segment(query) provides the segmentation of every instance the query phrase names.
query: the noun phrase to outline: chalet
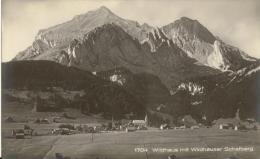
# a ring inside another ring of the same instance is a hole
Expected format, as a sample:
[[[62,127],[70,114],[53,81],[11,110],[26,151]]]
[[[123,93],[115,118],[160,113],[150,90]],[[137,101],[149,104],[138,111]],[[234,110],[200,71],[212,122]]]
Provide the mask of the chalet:
[[[146,115],[144,120],[133,120],[132,123],[134,126],[139,127],[147,127],[148,125],[148,119],[147,115]]]
[[[12,130],[12,135],[17,139],[24,139],[25,137],[24,130],[22,129],[15,129],[17,130]]]
[[[61,135],[70,135],[71,133],[70,129],[66,128],[62,128]]]
[[[146,124],[145,120],[133,120],[132,123],[136,126],[145,126]]]
[[[5,120],[5,122],[11,123],[16,121],[13,119],[13,118],[9,116],[9,118],[8,116]]]
[[[42,119],[40,122],[40,123],[45,124],[49,124],[49,120],[47,119]]]
[[[233,125],[230,123],[222,123],[224,124],[219,124],[219,129],[233,129]]]
[[[42,124],[49,124],[49,120],[47,119],[38,119],[38,117],[35,121],[35,123]]]
[[[59,123],[61,119],[61,117],[53,117],[52,120],[54,123]]]
[[[33,132],[33,128],[32,130],[29,125],[24,125],[24,135],[27,136],[32,136]]]
[[[51,133],[54,135],[56,135],[61,134],[62,130],[61,128],[54,128],[56,129],[52,129]]]
[[[181,129],[186,129],[186,127],[187,126],[183,125],[179,127],[175,127],[174,129],[176,130]]]
[[[251,125],[251,123],[255,123],[257,121],[253,118],[247,118],[246,121],[250,123]]]
[[[197,129],[199,129],[199,126],[197,125],[192,126],[190,127],[192,130]]]
[[[126,127],[125,131],[128,132],[136,131],[136,127],[132,126],[128,126],[130,127]]]

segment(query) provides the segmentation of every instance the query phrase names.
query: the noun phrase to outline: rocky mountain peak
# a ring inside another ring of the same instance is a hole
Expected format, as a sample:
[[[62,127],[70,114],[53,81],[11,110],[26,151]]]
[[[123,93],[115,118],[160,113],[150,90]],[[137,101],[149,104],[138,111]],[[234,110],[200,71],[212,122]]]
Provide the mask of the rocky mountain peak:
[[[16,56],[13,60],[35,60],[44,59],[56,61],[62,50],[64,51],[71,47],[71,43],[74,39],[78,39],[80,41],[76,45],[82,45],[85,43],[84,47],[89,49],[89,51],[94,50],[89,46],[101,47],[95,51],[100,53],[100,48],[104,48],[108,46],[113,47],[125,40],[126,41],[134,45],[130,47],[126,46],[131,44],[123,44],[123,46],[129,49],[136,49],[126,51],[130,54],[133,52],[138,53],[141,46],[147,52],[160,52],[161,56],[163,51],[168,56],[170,52],[173,53],[181,53],[181,55],[189,56],[203,65],[219,69],[220,70],[236,70],[246,65],[250,62],[256,60],[234,47],[227,45],[223,42],[219,43],[216,37],[205,27],[197,21],[186,17],[182,17],[174,22],[160,28],[157,28],[150,26],[146,23],[140,25],[138,22],[121,18],[104,6],[102,6],[96,10],[90,11],[84,14],[76,16],[70,21],[39,31],[33,44]],[[136,54],[137,58],[139,55],[144,56],[143,54]],[[82,52],[73,47],[78,52]],[[71,53],[76,51],[70,50]],[[137,41],[141,42],[142,46]],[[100,57],[94,57],[98,59]]]
[[[189,18],[185,17],[181,17],[181,18],[175,21],[174,22],[162,27],[163,30],[169,38],[174,38],[178,37],[186,39],[186,41],[190,39],[197,39],[208,43],[213,44],[216,39],[214,35],[206,28],[196,20],[193,20]]]
[[[181,114],[194,113],[195,116],[201,116],[200,110],[210,119],[217,118],[216,113],[223,115],[223,112],[227,112],[226,117],[233,113],[233,108],[237,107],[246,110],[255,110],[256,97],[255,90],[260,69],[259,62],[255,63],[256,60],[237,48],[229,45],[217,38],[205,27],[197,21],[186,17],[182,17],[171,24],[158,28],[152,27],[145,23],[141,25],[137,21],[127,20],[119,17],[113,13],[106,7],[103,6],[98,9],[75,17],[69,21],[40,31],[32,45],[22,52],[19,53],[14,60],[20,61],[26,65],[25,74],[29,72],[30,76],[26,76],[18,70],[18,78],[10,78],[18,81],[17,85],[20,85],[21,81],[25,81],[25,85],[30,84],[34,82],[35,86],[39,85],[38,79],[44,84],[47,81],[48,86],[52,86],[61,80],[60,85],[68,88],[75,83],[78,88],[82,89],[82,82],[89,88],[89,92],[98,91],[94,94],[89,94],[89,99],[96,98],[103,103],[112,103],[108,99],[113,99],[112,102],[118,100],[114,98],[122,99],[123,103],[118,103],[119,106],[130,107],[129,104],[133,105],[132,110],[136,108],[140,109],[139,101],[151,105],[150,101],[154,101],[157,103],[153,107],[162,103],[166,105],[169,109],[169,113],[174,116]],[[32,61],[34,67],[27,67],[28,65],[23,60],[41,60],[41,66],[36,61]],[[43,60],[54,61],[70,67],[57,66]],[[88,73],[88,77],[78,69],[91,71],[94,76]],[[243,116],[255,116],[255,114],[247,111]],[[107,81],[96,82],[96,77],[101,77]],[[108,81],[114,82],[113,87],[107,87]],[[136,99],[128,97],[134,95],[138,101],[131,103]],[[52,76],[49,77],[49,70],[54,71]],[[62,73],[58,74],[58,69],[52,69],[59,67]],[[11,68],[8,72],[15,73]],[[68,73],[67,69],[72,70],[72,73]],[[123,87],[124,91],[116,89]],[[128,90],[130,94],[123,93]],[[171,98],[169,95],[169,90],[171,93]],[[103,102],[105,96],[107,100]],[[218,101],[228,101],[221,103]],[[17,65],[16,69],[21,67]],[[116,107],[117,110],[122,107]],[[33,70],[34,74],[30,74]],[[22,84],[20,88],[24,88]],[[210,112],[214,112],[213,116]],[[44,79],[37,77],[44,77]],[[76,67],[80,69],[72,68]]]
[[[152,28],[149,24],[145,23],[144,23],[140,26],[143,28],[148,30]]]
[[[125,31],[120,27],[114,23],[108,23],[96,28],[88,33],[84,35],[84,40],[88,40],[90,39],[94,40],[97,37],[101,37],[101,34],[104,35],[102,36],[103,40],[112,40],[117,39],[115,38],[124,39],[126,37],[132,38],[131,36],[127,35]],[[110,41],[106,41],[108,42]]]
[[[181,17],[181,18],[172,23],[162,27],[162,29],[169,39],[170,39],[190,57],[196,59],[200,63],[204,65],[224,71],[229,70],[236,70],[246,65],[255,60],[249,56],[245,53],[238,49],[223,42],[220,38],[216,37],[205,27],[198,21],[185,17]]]
[[[97,10],[107,12],[113,13],[105,6],[102,6]]]
[[[120,43],[120,40],[129,39],[133,40],[133,38],[129,35],[120,27],[114,23],[108,23],[101,26],[97,27],[91,31],[87,33],[83,36],[82,40],[78,41],[80,40],[75,39],[70,43],[69,48],[73,48],[80,44],[80,43],[89,47],[91,45],[98,45],[99,47],[108,46],[112,46],[117,44]],[[100,46],[101,45],[103,46]]]
[[[86,16],[87,15],[92,14],[94,15],[105,16],[110,16],[114,18],[117,18],[122,19],[111,11],[111,10],[104,6],[101,6],[101,7],[93,11],[87,12]]]
[[[214,35],[205,27],[196,20],[193,20],[189,18],[185,17],[181,17],[181,18],[175,21],[172,25],[176,30],[177,31],[181,34],[188,34],[188,36],[194,37],[194,36],[199,39],[203,41],[207,42],[211,44],[213,44],[216,39]]]
[[[138,41],[131,36],[115,23],[108,23],[96,28],[84,35],[84,37],[80,40],[73,40],[69,45],[67,52],[67,56],[61,56],[58,61],[63,61],[65,62],[59,62],[69,66],[75,66],[80,68],[89,70],[94,71],[98,71],[105,70],[109,68],[112,69],[118,66],[130,65],[129,62],[133,62],[138,64],[138,65],[146,63],[150,63],[149,59],[145,59],[143,52],[142,54],[141,46]]]
[[[74,16],[74,18],[72,19],[79,17],[87,16],[95,14],[108,14],[115,15],[111,10],[104,6],[102,6],[94,10],[91,10],[85,13]]]
[[[158,27],[154,29],[153,29],[148,33],[147,34],[147,38],[142,42],[143,44],[146,43],[148,44],[151,52],[156,52],[160,47],[165,46],[170,47],[172,45],[172,41],[169,39],[167,37],[163,31],[159,28]]]
[[[166,41],[167,38],[165,34],[164,32],[163,34],[163,32],[160,28],[156,27],[156,28],[152,30],[152,33],[155,39],[165,39]]]

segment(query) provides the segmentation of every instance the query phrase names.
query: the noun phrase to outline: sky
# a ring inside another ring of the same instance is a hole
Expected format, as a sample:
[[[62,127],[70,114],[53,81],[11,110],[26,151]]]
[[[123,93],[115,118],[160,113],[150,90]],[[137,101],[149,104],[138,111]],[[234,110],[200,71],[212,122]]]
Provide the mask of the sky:
[[[2,61],[6,62],[10,60],[19,52],[24,50],[31,45],[35,37],[39,30],[70,20],[76,15],[82,14],[91,10],[95,10],[101,6],[105,6],[120,17],[137,21],[141,24],[145,22],[151,25],[160,27],[169,23],[173,22],[183,16],[198,20],[203,25],[211,31],[214,35],[219,37],[227,43],[237,47],[254,57],[260,58],[260,0],[173,0],[2,0]]]

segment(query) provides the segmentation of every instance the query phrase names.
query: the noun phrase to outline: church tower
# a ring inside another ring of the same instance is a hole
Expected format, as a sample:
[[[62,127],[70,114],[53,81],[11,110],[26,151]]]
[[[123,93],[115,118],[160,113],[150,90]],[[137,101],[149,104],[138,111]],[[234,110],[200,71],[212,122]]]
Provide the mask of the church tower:
[[[240,120],[240,109],[237,109],[235,117],[237,120]]]
[[[145,125],[147,128],[148,124],[148,118],[147,113],[144,120],[145,120]]]

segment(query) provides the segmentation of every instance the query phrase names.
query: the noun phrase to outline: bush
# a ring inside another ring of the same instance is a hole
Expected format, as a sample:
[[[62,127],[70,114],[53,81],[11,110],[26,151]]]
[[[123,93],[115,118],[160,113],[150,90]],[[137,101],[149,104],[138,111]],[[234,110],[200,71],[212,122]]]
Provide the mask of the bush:
[[[24,125],[24,129],[31,129],[29,125]]]
[[[75,128],[75,129],[81,132],[83,131],[83,127],[80,125]]]
[[[68,113],[63,113],[62,117],[66,118],[67,119],[77,119],[74,117],[72,117],[67,114]]]
[[[112,129],[112,122],[109,122],[107,126],[109,130]]]
[[[40,119],[38,117],[35,121],[35,123],[40,123]]]

